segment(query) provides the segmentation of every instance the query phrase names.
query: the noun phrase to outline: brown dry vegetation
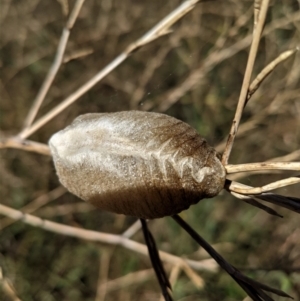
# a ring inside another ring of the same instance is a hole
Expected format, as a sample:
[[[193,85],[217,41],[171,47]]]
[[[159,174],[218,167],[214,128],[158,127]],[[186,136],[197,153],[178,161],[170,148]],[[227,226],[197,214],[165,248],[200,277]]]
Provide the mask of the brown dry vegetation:
[[[89,112],[110,112],[130,109],[159,111],[176,117],[189,123],[219,151],[223,150],[237,103],[245,69],[253,27],[253,1],[228,0],[209,2],[197,5],[195,9],[173,26],[173,32],[154,41],[133,54],[120,66],[73,104],[31,136],[31,140],[46,143],[52,134],[69,124],[77,115]],[[123,248],[73,238],[29,226],[20,221],[14,223],[6,217],[0,216],[0,266],[4,279],[22,301],[40,300],[45,301],[59,300],[90,301],[159,300],[160,291],[147,257]],[[248,275],[285,291],[300,301],[300,238],[299,215],[280,209],[284,219],[271,216],[236,199],[224,192],[216,198],[203,201],[181,214],[196,230],[219,250],[222,255]],[[52,62],[61,33],[67,19],[67,14],[75,1],[0,0],[1,53],[0,108],[0,138],[18,134],[39,89]],[[39,118],[73,92],[111,61],[132,42],[142,35],[178,5],[181,1],[90,1],[85,2],[71,32],[64,61],[38,114]],[[1,149],[0,166],[0,191],[2,204],[18,209],[36,204],[33,215],[76,227],[121,235],[135,219],[96,210],[60,188],[50,156],[14,149]],[[296,53],[277,67],[263,83],[246,107],[240,128],[229,163],[244,163],[262,161],[294,153],[293,161],[299,160],[300,131],[300,54]],[[254,75],[284,51],[295,48],[300,42],[300,2],[295,0],[271,2],[254,69]],[[243,300],[245,294],[228,275],[220,271],[197,271],[198,278],[180,270],[174,281],[174,300]],[[169,253],[198,260],[208,258],[169,217],[152,221],[149,225],[160,249]],[[270,175],[247,175],[242,181],[254,187],[282,178],[277,173]],[[280,190],[284,195],[299,196],[299,184]],[[3,283],[0,293],[7,300],[19,300],[9,296]],[[138,232],[132,238],[143,243],[142,233]],[[166,264],[166,268],[176,276],[174,265]]]

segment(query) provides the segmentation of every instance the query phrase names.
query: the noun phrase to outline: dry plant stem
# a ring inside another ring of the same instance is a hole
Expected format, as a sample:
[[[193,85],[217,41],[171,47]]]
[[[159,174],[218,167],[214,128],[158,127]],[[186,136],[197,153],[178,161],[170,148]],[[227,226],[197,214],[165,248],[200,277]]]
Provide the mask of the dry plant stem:
[[[237,173],[244,172],[252,171],[273,170],[283,170],[300,171],[300,162],[260,162],[258,163],[239,164],[235,165],[226,165],[225,167],[227,174]]]
[[[225,168],[226,170],[227,166],[233,166],[228,168],[228,174],[230,174],[230,180],[237,180],[248,176],[251,174],[260,174],[277,173],[281,173],[281,170],[290,170],[285,168],[281,169],[282,168],[274,169],[273,168],[267,169],[269,168],[264,169],[264,168],[256,170],[248,170],[247,164],[245,164],[246,171],[242,171],[242,165],[237,164],[238,165],[226,165]],[[300,150],[297,150],[287,155],[279,157],[275,157],[266,161],[261,163],[261,164],[268,163],[276,162],[280,162],[280,166],[283,162],[285,164],[291,161],[295,160],[299,160],[300,157]],[[240,135],[242,131],[242,129],[245,124],[244,122],[240,127]],[[220,148],[216,146],[216,150],[220,152]],[[297,162],[291,162],[292,164],[294,163],[298,164],[300,163],[299,161]],[[235,171],[236,169],[240,169],[240,171]],[[256,163],[249,163],[252,164],[258,164]]]
[[[109,64],[92,78],[58,105],[34,123],[29,127],[22,130],[19,135],[20,139],[25,139],[36,131],[60,113],[74,102],[85,93],[89,90],[101,80],[108,74],[118,66],[126,59],[135,51],[141,47],[149,43],[170,32],[170,27],[181,18],[191,10],[192,10],[199,1],[193,0],[184,2],[149,31],[143,36],[138,40],[134,42],[127,47],[124,52],[117,57]]]
[[[37,215],[44,218],[49,218],[67,215],[69,215],[73,213],[83,213],[90,212],[96,210],[96,208],[84,202],[75,202],[77,203],[73,203],[62,205],[49,206],[38,209],[38,211]]]
[[[38,93],[28,114],[25,120],[24,125],[24,129],[28,128],[32,123],[37,114],[39,109],[43,102],[49,89],[51,86],[60,67],[62,63],[66,47],[70,34],[72,28],[77,18],[81,8],[85,0],[77,0],[70,15],[66,25],[62,33],[53,63],[47,74],[45,79]]]
[[[288,91],[277,94],[276,98],[264,109],[257,113],[249,120],[241,124],[239,128],[239,133],[238,138],[245,137],[248,132],[253,130],[257,125],[266,120],[266,117],[270,116],[271,114],[275,114],[281,107],[277,100],[281,99],[281,101],[287,100],[292,98],[296,99],[300,93],[300,89],[297,89],[293,91]],[[300,155],[300,150],[296,150],[289,154],[284,156],[268,160],[269,161],[288,161],[286,162],[293,161],[299,159]],[[226,140],[221,142],[215,148],[218,152],[222,152],[224,149],[226,144]]]
[[[11,284],[7,279],[3,277],[2,270],[1,266],[0,269],[0,287],[1,291],[5,293],[5,295],[9,297],[9,300],[14,301],[21,301],[21,300],[16,294],[15,290]]]
[[[257,25],[259,13],[261,4],[261,0],[254,0],[254,31]]]
[[[205,283],[204,279],[200,276],[188,266],[180,267],[181,268],[182,268],[185,273],[190,279],[193,283],[197,289],[200,289],[204,287]],[[173,288],[172,277],[172,273],[170,276],[170,281]],[[177,265],[176,267],[178,267]]]
[[[137,221],[133,223],[130,227],[128,227],[126,231],[123,232],[122,236],[128,238],[132,237],[135,234],[141,229],[141,223],[138,219]]]
[[[111,280],[105,283],[101,284],[97,289],[101,290],[105,289],[107,293],[109,292],[118,290],[131,285],[135,285],[139,283],[143,283],[148,280],[154,277],[154,272],[152,268],[140,271],[130,273],[126,275],[113,280]]]
[[[135,108],[142,99],[145,94],[145,88],[148,82],[150,81],[154,74],[156,69],[159,68],[169,52],[170,52],[172,48],[172,44],[167,47],[163,47],[158,51],[157,51],[156,55],[151,58],[149,58],[147,62],[147,66],[144,71],[139,80],[139,83],[137,87],[133,89],[132,94],[131,92],[130,108]],[[175,40],[177,37],[176,35]]]
[[[62,10],[63,14],[66,16],[68,15],[69,11],[69,7],[68,0],[56,0],[60,3]]]
[[[91,48],[83,48],[85,49],[78,50],[72,53],[67,56],[64,57],[63,62],[64,64],[69,62],[70,61],[84,57],[89,55],[93,53],[95,51]]]
[[[300,178],[298,177],[292,177],[277,181],[274,182],[261,187],[251,188],[245,188],[245,186],[237,182],[232,181],[229,185],[228,188],[230,191],[246,195],[256,195],[283,187],[300,183]]]
[[[286,51],[281,54],[274,60],[270,63],[261,71],[250,85],[247,97],[247,103],[250,98],[255,92],[259,87],[263,81],[276,67],[279,64],[287,59],[293,54],[300,49],[298,47],[294,49]]]
[[[38,153],[44,155],[51,156],[50,150],[48,146],[48,145],[42,143],[36,142],[29,140],[23,140],[18,137],[7,137],[9,138],[0,139],[0,149],[10,148],[19,149],[26,151]]]
[[[270,161],[268,162],[273,161],[275,162],[280,161],[290,161],[295,160],[300,158],[300,150],[296,150],[291,153],[284,156],[273,158],[267,161]]]
[[[234,56],[235,54],[249,46],[251,43],[251,36],[249,35],[230,46],[221,50],[212,52],[201,65],[197,68],[179,85],[163,94],[159,98],[163,100],[156,109],[156,111],[163,112],[167,110],[173,105],[182,97],[187,93],[200,85],[202,80],[206,79],[206,75],[217,65],[229,58]],[[284,17],[273,22],[267,25],[263,33],[263,37],[264,36],[268,35],[276,29],[284,27],[293,22],[299,21],[300,17],[300,12],[289,14],[289,18]],[[153,109],[153,104],[152,104],[142,106],[144,110],[148,110]]]
[[[281,195],[275,193],[265,192],[260,194],[252,195],[248,195],[238,193],[230,189],[234,186],[241,188],[245,191],[253,188],[253,187],[232,181],[227,179],[225,183],[225,189],[233,195],[238,198],[243,200],[248,203],[265,211],[270,214],[275,215],[281,217],[275,210],[264,205],[259,202],[260,201],[268,202],[287,209],[300,214],[300,199],[298,198]]]
[[[52,201],[58,198],[67,192],[66,188],[62,187],[64,186],[59,186],[51,191],[38,197],[31,202],[20,209],[23,213],[31,213]],[[0,225],[0,230],[2,230],[8,226],[14,223],[16,221],[9,219],[11,218],[5,218],[1,220]]]
[[[114,291],[127,287],[131,285],[135,285],[139,283],[145,283],[148,279],[153,279],[154,275],[154,272],[152,268],[148,269],[130,273],[126,275],[113,280],[111,280],[105,283],[102,283],[98,288],[100,291],[104,289],[106,290],[106,293],[113,291]],[[194,274],[195,275],[202,279],[202,278],[197,275],[192,269],[187,266],[178,265],[174,265],[174,267],[171,272],[170,279],[171,283],[173,287],[172,272],[175,269],[180,271],[183,267],[184,270],[187,269],[191,270]],[[194,276],[190,276],[186,273],[191,280],[196,285],[194,280],[191,278]],[[168,267],[167,265],[167,270],[169,270]],[[195,287],[199,288],[198,286]]]
[[[268,10],[269,0],[262,0],[260,11],[256,28],[253,35],[253,39],[250,50],[247,64],[244,77],[236,112],[228,138],[224,153],[223,152],[222,161],[223,165],[227,164],[233,145],[235,137],[236,136],[243,111],[245,105],[251,78],[252,70],[253,72],[254,63],[257,53],[259,42],[261,36],[265,21],[267,10]]]
[[[226,42],[228,39],[238,35],[239,30],[244,26],[246,26],[247,22],[252,18],[253,13],[253,9],[250,7],[245,13],[240,15],[236,20],[233,26],[229,28],[228,27],[228,32],[226,36],[225,33],[220,35],[220,36],[215,43],[214,48],[215,48],[213,51],[224,49],[224,46]],[[225,31],[227,30],[224,27]]]
[[[170,282],[172,287],[174,287],[175,284],[180,274],[181,268],[182,267],[178,265],[174,265],[172,269],[170,275]],[[159,301],[163,301],[164,300],[164,296],[162,294],[159,300]]]
[[[172,269],[170,275],[170,282],[172,286],[172,288],[175,284],[180,274],[182,267],[179,265],[175,265]]]
[[[147,247],[143,244],[134,241],[119,235],[108,234],[95,231],[87,230],[64,225],[37,217],[29,214],[25,214],[18,210],[13,209],[7,206],[0,204],[0,214],[1,214],[16,220],[19,220],[29,225],[43,229],[52,232],[67,236],[79,238],[84,240],[95,241],[112,245],[119,245],[125,248],[133,251],[140,254],[148,256],[148,252]],[[213,264],[209,261],[197,261],[186,259],[186,260],[181,258],[162,251],[159,252],[160,257],[163,261],[168,262],[172,264],[177,264],[188,265],[192,268],[196,270],[204,270],[214,272],[217,270],[217,266]]]
[[[105,284],[107,282],[109,269],[111,258],[112,254],[107,250],[104,250],[103,254],[102,252],[99,266],[99,274],[98,281],[97,292],[96,296],[95,301],[103,301],[105,300],[106,292],[107,294],[106,286],[101,284]]]

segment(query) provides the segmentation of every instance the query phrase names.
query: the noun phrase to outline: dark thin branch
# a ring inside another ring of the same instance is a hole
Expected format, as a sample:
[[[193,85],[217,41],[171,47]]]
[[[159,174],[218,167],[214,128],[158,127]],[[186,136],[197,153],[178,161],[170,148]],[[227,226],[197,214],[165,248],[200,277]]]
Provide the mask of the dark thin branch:
[[[229,263],[219,254],[215,250],[211,245],[207,242],[192,228],[182,219],[178,215],[174,215],[172,218],[196,241],[199,245],[203,247],[212,258],[225,270],[254,301],[275,301],[263,291],[268,291],[283,297],[292,298],[288,295],[282,291],[270,287],[254,280],[249,278],[241,273],[241,272]]]
[[[154,269],[164,297],[166,301],[173,301],[168,289],[171,289],[171,285],[169,281],[161,261],[159,255],[155,242],[155,241],[152,235],[147,226],[147,222],[143,219],[140,219],[145,240],[146,244],[148,248],[149,255]]]

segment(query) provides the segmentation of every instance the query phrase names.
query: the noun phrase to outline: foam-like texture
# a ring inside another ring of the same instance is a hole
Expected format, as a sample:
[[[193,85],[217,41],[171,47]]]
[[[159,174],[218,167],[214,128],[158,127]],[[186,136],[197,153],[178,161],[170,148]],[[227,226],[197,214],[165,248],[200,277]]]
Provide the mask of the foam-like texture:
[[[217,155],[216,151],[189,125],[172,117],[163,114],[137,111],[125,111],[114,113],[84,114],[75,119],[71,125],[52,136],[49,142],[58,176],[62,184],[72,193],[101,209],[136,217],[148,219],[157,218],[176,214],[205,198],[213,197],[219,193],[224,186],[226,172]]]

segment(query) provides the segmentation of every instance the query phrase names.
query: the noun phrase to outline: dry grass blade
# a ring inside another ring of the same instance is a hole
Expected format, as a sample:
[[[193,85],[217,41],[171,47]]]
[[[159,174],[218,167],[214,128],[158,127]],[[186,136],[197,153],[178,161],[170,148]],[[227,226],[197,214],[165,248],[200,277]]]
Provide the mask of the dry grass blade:
[[[264,80],[279,64],[287,59],[292,55],[300,49],[298,47],[294,49],[286,51],[281,54],[274,60],[265,67],[257,76],[250,85],[247,97],[247,102],[259,87]]]
[[[40,89],[26,118],[24,124],[24,129],[28,128],[32,123],[38,112],[38,111],[42,104],[46,96],[46,95],[50,88],[61,65],[63,61],[63,58],[67,44],[70,34],[70,32],[77,18],[81,8],[85,0],[77,0],[75,4],[65,27],[63,30],[58,46],[56,54],[52,65],[48,72],[44,81]]]
[[[243,111],[246,101],[248,90],[250,83],[252,73],[260,39],[264,25],[269,3],[269,0],[262,0],[262,2],[257,25],[253,35],[253,39],[250,50],[249,55],[242,86],[238,103],[235,116],[233,120],[231,129],[228,138],[224,153],[223,152],[222,161],[223,165],[227,164],[233,145],[235,137],[236,136]]]
[[[213,259],[234,279],[245,291],[253,300],[258,301],[264,300],[265,301],[269,301],[274,300],[264,293],[263,290],[271,292],[280,296],[291,298],[290,296],[280,290],[275,289],[256,281],[249,278],[244,275],[238,270],[224,259],[221,255],[217,253],[213,247],[208,243],[192,228],[182,219],[177,215],[173,216],[173,218],[200,246],[204,248]]]
[[[139,48],[166,34],[170,32],[170,27],[191,10],[199,1],[191,0],[183,3],[138,40],[129,45],[125,50],[125,51],[118,56],[110,63],[93,77],[58,105],[43,116],[30,126],[22,130],[19,135],[20,139],[25,139],[36,131],[60,113],[68,107],[85,93],[89,90],[107,75],[117,67],[125,60],[135,51]]]

